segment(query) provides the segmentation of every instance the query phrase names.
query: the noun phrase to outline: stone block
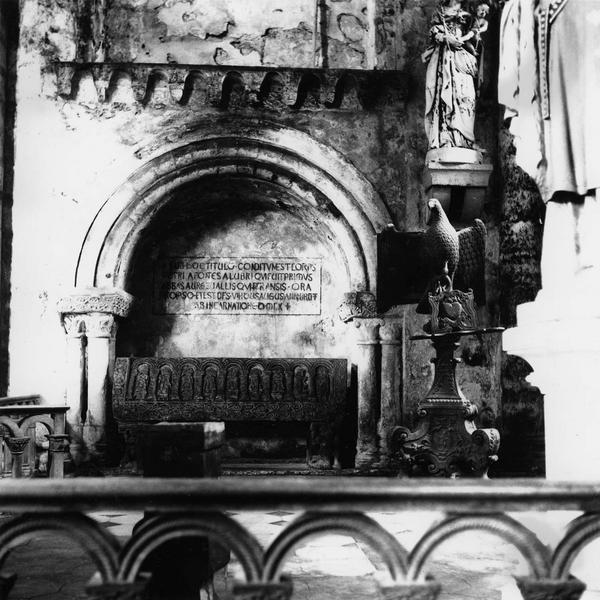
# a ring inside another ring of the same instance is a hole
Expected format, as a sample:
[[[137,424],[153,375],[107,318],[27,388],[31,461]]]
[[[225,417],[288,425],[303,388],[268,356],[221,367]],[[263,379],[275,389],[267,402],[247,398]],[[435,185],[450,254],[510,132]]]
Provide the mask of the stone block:
[[[220,453],[225,437],[225,427],[223,422],[197,423],[162,422],[154,424],[144,424],[139,426],[138,442],[141,446],[142,471],[145,477],[215,477],[219,475],[220,469]]]
[[[488,163],[476,162],[454,162],[449,159],[458,159],[465,158],[459,155],[455,157],[449,156],[447,161],[437,160],[428,160],[424,169],[423,180],[426,198],[436,197],[452,223],[472,223],[473,219],[481,216],[490,175],[492,171],[492,165]]]

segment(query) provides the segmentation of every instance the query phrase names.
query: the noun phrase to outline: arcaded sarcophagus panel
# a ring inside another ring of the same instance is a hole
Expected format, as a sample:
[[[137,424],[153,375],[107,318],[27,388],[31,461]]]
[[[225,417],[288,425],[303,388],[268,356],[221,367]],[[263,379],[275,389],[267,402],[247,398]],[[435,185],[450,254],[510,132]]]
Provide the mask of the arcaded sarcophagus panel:
[[[113,393],[113,414],[120,422],[188,421],[325,421],[343,412],[347,389],[347,361],[343,359],[259,359],[237,358],[117,358],[115,363]]]

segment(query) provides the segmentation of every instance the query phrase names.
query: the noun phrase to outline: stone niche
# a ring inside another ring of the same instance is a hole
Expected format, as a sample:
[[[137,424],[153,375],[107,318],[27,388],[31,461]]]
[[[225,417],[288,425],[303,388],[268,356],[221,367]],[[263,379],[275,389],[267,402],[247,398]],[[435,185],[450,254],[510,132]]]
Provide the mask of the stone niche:
[[[117,336],[117,356],[294,358],[299,357],[347,358],[352,346],[350,333],[337,317],[336,308],[351,285],[345,254],[323,215],[335,220],[325,200],[316,199],[314,207],[300,202],[292,192],[266,182],[242,177],[217,177],[179,188],[156,215],[138,243],[126,287],[137,300],[129,318],[122,323]],[[227,423],[227,456],[257,458],[300,458],[304,456],[308,425],[291,423]]]

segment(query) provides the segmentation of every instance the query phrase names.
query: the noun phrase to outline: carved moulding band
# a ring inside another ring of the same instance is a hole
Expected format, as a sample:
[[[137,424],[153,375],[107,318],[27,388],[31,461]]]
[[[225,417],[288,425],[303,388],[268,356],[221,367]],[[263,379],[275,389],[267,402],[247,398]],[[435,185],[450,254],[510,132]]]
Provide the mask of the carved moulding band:
[[[127,317],[130,311],[134,300],[133,296],[123,290],[115,288],[82,288],[81,290],[77,290],[73,293],[60,299],[57,304],[58,311],[61,315],[70,314],[106,313],[121,317]]]

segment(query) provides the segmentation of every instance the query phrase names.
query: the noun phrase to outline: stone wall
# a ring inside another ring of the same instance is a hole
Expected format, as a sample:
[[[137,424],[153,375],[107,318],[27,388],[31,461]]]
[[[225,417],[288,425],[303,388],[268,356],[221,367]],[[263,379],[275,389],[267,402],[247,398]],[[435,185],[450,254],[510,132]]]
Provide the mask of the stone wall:
[[[9,332],[10,322],[10,281],[12,246],[12,232],[11,228],[14,151],[13,131],[15,114],[15,74],[16,52],[18,40],[18,22],[17,3],[9,0],[0,4],[0,169],[0,329],[5,332]],[[2,335],[0,339],[0,395],[5,395],[8,387],[8,335]]]
[[[95,0],[89,3],[78,0],[62,0],[58,2],[41,1],[39,5],[53,27],[49,35],[44,37],[44,47],[59,51],[63,60],[196,64],[305,67],[404,69],[407,54],[404,39],[412,37],[415,28],[420,26],[424,16],[420,1],[408,7],[400,0],[301,0],[291,3],[281,0],[264,0],[250,4],[232,0],[216,0],[209,3],[202,0]]]
[[[137,1],[23,0],[21,10],[21,38],[18,63],[18,102],[12,296],[10,393],[41,393],[47,401],[60,402],[64,394],[64,336],[56,310],[56,301],[72,289],[83,242],[95,217],[114,191],[128,185],[130,176],[157,157],[218,130],[229,130],[237,124],[246,131],[285,128],[306,134],[363,176],[381,200],[395,227],[403,232],[423,229],[425,197],[421,178],[427,142],[423,130],[424,67],[419,56],[426,46],[429,18],[436,4],[435,0],[367,0],[283,2],[279,0],[263,0],[259,2],[148,0]],[[353,354],[346,334],[330,335],[342,327],[331,314],[337,296],[349,291],[343,269],[343,253],[317,224],[312,242],[303,251],[332,260],[328,268],[332,290],[326,302],[328,324],[323,327],[321,318],[295,325],[298,334],[285,342],[270,329],[264,348],[250,344],[248,337],[226,338],[227,354],[246,347],[259,352]],[[122,352],[190,353],[215,354],[220,346],[217,338],[203,346],[195,336],[197,317],[168,330],[141,308],[132,321],[121,328],[117,345]],[[489,422],[499,411],[498,340],[466,342],[460,376],[465,392],[485,410]],[[423,321],[407,306],[397,309],[406,316],[404,398],[408,412],[429,387],[432,376],[428,344],[409,342],[408,336],[419,331]],[[494,326],[498,321],[498,197],[491,193],[484,216],[488,229],[488,302],[481,312],[482,321]],[[266,224],[285,228],[296,219],[342,219],[331,205],[322,204],[284,223],[272,211],[290,201],[281,190],[262,211],[263,225],[254,227],[245,251],[255,253]],[[496,144],[493,86],[483,88],[477,128],[479,140],[494,161]],[[283,94],[275,104],[264,103],[261,93],[269,70],[278,69],[283,81]],[[358,69],[356,86],[327,71],[318,85],[302,69],[325,66],[334,69]],[[190,65],[205,65],[199,101],[188,100]],[[149,253],[174,251],[182,242],[166,232],[164,237],[147,247]],[[213,241],[207,245],[198,238],[188,246],[194,253],[217,250]],[[146,335],[133,330],[147,316],[157,328]],[[222,239],[240,234],[239,225],[225,224]],[[132,288],[143,288],[143,268],[131,281]],[[282,236],[281,252],[292,253],[291,238]],[[92,63],[84,76],[75,76],[82,63]],[[275,322],[264,317],[251,317],[255,325]],[[214,190],[196,189],[197,197],[214,194]],[[488,65],[494,65],[494,51],[487,54]],[[235,330],[233,321],[227,325],[227,336]]]
[[[534,300],[541,286],[540,262],[545,208],[535,182],[514,163],[515,149],[508,128],[504,124],[499,131],[502,206],[502,222],[500,230],[500,253],[501,259],[500,282],[500,302],[502,322],[507,326],[516,326],[516,305]],[[523,476],[542,476],[545,470],[544,451],[544,425],[543,396],[539,389],[525,380],[532,370],[528,363],[518,356],[502,353],[502,409],[501,422],[505,442],[500,451],[500,473],[513,473]]]

